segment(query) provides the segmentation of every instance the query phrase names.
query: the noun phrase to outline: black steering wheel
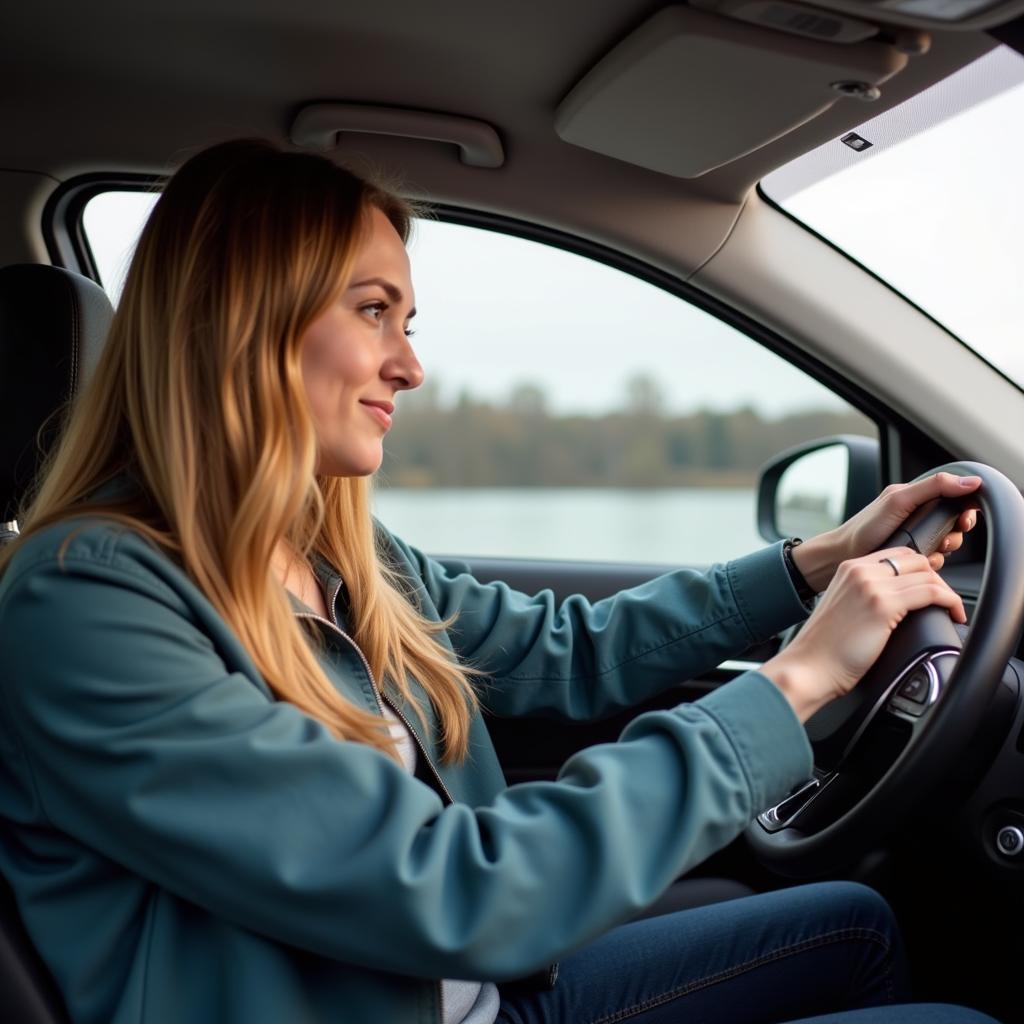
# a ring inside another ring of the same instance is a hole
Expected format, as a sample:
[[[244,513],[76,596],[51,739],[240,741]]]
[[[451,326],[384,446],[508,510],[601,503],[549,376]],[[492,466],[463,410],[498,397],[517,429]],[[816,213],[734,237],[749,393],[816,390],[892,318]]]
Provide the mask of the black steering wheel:
[[[964,754],[982,724],[1024,626],[1024,499],[1015,485],[997,470],[980,463],[956,462],[929,471],[981,476],[982,485],[968,500],[980,506],[987,525],[987,551],[977,605],[964,641],[944,609],[928,608],[909,614],[893,633],[882,654],[852,693],[828,704],[805,724],[816,762],[813,778],[780,804],[759,814],[745,835],[759,859],[776,872],[795,877],[814,877],[845,863],[883,833]],[[911,546],[927,555],[933,551],[963,506],[944,498],[921,509],[882,547]]]

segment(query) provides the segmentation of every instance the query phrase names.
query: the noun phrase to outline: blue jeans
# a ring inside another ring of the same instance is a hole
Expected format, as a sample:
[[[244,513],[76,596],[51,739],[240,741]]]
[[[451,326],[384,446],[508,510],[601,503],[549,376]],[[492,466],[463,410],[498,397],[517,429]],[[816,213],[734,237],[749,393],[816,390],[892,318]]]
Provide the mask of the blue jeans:
[[[641,920],[618,927],[563,960],[554,988],[528,992],[504,991],[497,1024],[716,1024],[756,1024],[813,1019],[817,1024],[992,1024],[992,1019],[977,1012],[946,1005],[904,1005],[910,1000],[909,979],[904,952],[890,908],[876,892],[856,883],[836,882],[803,886]]]

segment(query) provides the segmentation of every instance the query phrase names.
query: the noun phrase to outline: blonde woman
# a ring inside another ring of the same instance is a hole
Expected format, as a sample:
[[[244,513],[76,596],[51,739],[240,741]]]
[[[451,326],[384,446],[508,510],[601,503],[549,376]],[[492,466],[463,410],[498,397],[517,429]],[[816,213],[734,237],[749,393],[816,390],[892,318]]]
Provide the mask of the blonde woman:
[[[891,490],[851,522],[796,549],[791,570],[778,546],[699,575],[680,571],[596,605],[528,596],[447,572],[372,522],[366,493],[400,394],[423,379],[408,336],[415,298],[405,246],[411,214],[403,202],[321,158],[238,141],[196,155],[170,181],[141,237],[103,357],[24,520],[23,535],[0,562],[0,736],[7,770],[0,785],[0,869],[75,1021],[85,1024],[593,1022],[772,1021],[853,1009],[858,1022],[983,1019],[952,1007],[885,1009],[907,998],[904,962],[888,907],[867,888],[846,884],[811,886],[625,924],[687,869],[734,838],[757,811],[784,796],[812,767],[801,720],[857,682],[906,611],[936,602],[962,622],[963,606],[924,557],[898,550],[899,577],[870,553],[920,501],[976,487],[946,476]],[[791,573],[828,592],[797,641],[775,658],[696,703],[636,718],[617,743],[580,752],[555,782],[505,787],[480,711],[592,717],[636,703],[803,617]],[[957,548],[966,518],[946,542]]]

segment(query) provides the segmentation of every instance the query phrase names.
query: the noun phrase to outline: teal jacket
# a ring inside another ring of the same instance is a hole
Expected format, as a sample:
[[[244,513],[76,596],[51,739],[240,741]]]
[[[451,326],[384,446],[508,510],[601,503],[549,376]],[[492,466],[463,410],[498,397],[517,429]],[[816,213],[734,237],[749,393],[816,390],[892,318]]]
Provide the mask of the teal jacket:
[[[426,730],[404,709],[443,785],[427,785],[373,748],[333,738],[322,725],[274,697],[236,636],[180,568],[134,532],[80,520],[47,529],[23,544],[0,582],[0,870],[16,894],[24,923],[62,990],[74,1020],[90,1024],[437,1023],[439,978],[505,980],[533,973],[652,902],[677,876],[732,840],[759,811],[811,773],[810,751],[801,726],[777,688],[757,672],[746,673],[697,702],[636,717],[617,742],[587,749],[566,762],[557,780],[506,787],[482,718],[473,719],[470,755],[461,766],[439,765],[432,717]],[[456,653],[488,674],[480,689],[483,707],[494,715],[547,714],[587,720],[611,713],[694,676],[805,615],[776,546],[700,574],[681,570],[593,605],[577,597],[557,606],[549,591],[532,597],[457,574],[384,535],[426,616],[457,619],[446,635]],[[345,637],[324,622],[323,667],[346,698],[374,712],[379,706],[362,657]],[[62,564],[57,550],[73,531]]]

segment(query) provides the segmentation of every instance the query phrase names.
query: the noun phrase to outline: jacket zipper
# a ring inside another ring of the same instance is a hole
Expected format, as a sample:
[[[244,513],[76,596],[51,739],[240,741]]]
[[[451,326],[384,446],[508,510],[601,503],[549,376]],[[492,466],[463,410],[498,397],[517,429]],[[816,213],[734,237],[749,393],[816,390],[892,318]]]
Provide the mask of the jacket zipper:
[[[420,752],[422,757],[449,803],[455,802],[443,780],[430,759],[424,746],[402,710],[388,697],[380,691],[368,661],[364,653],[351,636],[338,625],[335,615],[335,604],[341,585],[340,580],[329,593],[329,608],[333,619],[329,620],[312,612],[296,612],[296,617],[312,619],[325,625],[343,638],[353,649],[359,657],[369,678],[375,699],[383,717],[385,702],[405,726]],[[548,986],[553,987],[557,978],[559,965],[555,963],[548,967]],[[443,985],[438,981],[438,1001],[440,1022],[444,1020]]]
[[[424,746],[401,709],[389,698],[383,695],[377,684],[373,673],[365,654],[351,636],[337,624],[335,611],[336,601],[341,585],[340,579],[328,595],[331,621],[311,612],[296,612],[297,617],[313,619],[324,624],[346,640],[360,658],[370,682],[379,709],[383,718],[385,701],[397,717],[402,721],[420,752],[422,757],[449,803],[454,804],[454,799],[430,759]],[[436,980],[437,989],[439,1024],[444,1021],[444,1003],[443,986],[441,980]]]
[[[423,759],[447,801],[453,804],[455,801],[429,756],[424,745],[416,733],[402,710],[387,696],[382,693],[376,682],[367,658],[351,636],[335,623],[312,612],[295,612],[297,617],[316,620],[330,628],[345,640],[357,654],[362,662],[370,682],[374,695],[382,716],[385,712],[385,703],[406,727],[413,741],[422,755]]]

